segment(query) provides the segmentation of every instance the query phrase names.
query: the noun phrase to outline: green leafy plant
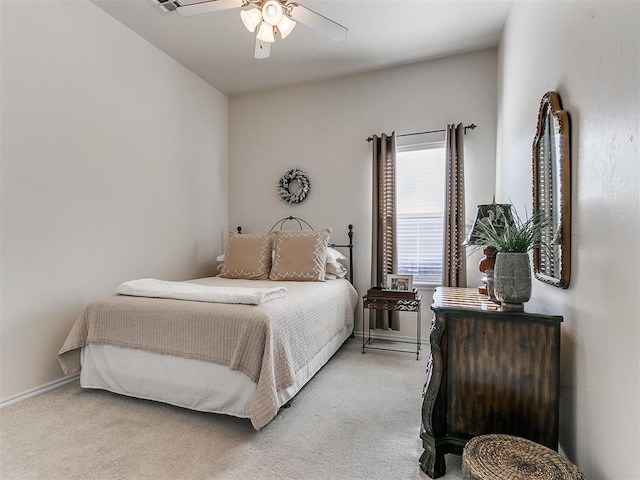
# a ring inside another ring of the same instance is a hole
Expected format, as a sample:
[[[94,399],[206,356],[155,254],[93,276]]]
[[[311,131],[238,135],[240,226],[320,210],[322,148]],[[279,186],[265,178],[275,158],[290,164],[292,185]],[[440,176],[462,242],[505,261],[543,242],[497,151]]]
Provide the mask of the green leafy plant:
[[[544,248],[546,245],[543,239],[543,234],[548,227],[552,224],[552,218],[544,215],[539,211],[534,213],[528,219],[523,220],[518,216],[517,212],[513,211],[513,222],[498,228],[490,222],[483,223],[477,227],[482,244],[495,247],[498,252],[511,253],[526,253],[535,248]]]

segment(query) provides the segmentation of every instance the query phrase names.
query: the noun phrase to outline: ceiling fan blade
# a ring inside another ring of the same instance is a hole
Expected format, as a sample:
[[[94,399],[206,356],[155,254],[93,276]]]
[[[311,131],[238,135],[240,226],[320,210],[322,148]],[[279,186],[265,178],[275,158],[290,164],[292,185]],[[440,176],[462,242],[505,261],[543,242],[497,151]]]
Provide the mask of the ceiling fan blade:
[[[262,59],[270,57],[270,51],[271,43],[263,42],[256,38],[254,57],[257,59]]]
[[[170,13],[176,10],[177,6],[172,1],[168,0],[149,0],[161,13],[166,14]]]
[[[212,0],[185,5],[179,5],[176,9],[179,14],[185,16],[190,16],[208,13],[235,8],[239,8],[243,6],[242,0]]]
[[[323,33],[333,40],[338,41],[345,39],[348,32],[347,28],[312,10],[298,4],[292,4],[291,16],[294,20],[310,27]]]

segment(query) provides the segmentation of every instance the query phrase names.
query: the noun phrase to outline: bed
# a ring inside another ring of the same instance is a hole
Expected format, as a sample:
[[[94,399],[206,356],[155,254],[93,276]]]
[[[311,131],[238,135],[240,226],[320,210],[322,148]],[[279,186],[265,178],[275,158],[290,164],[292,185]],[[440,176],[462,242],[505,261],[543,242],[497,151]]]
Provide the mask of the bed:
[[[178,282],[165,282],[154,279],[139,279],[121,284],[114,295],[88,305],[76,320],[58,355],[59,363],[66,374],[79,373],[82,388],[101,389],[134,397],[158,401],[195,410],[249,418],[256,431],[268,424],[333,355],[353,332],[357,293],[352,285],[353,228],[349,226],[349,243],[344,245],[329,244],[329,229],[315,230],[302,219],[287,217],[265,234],[230,233],[227,250],[218,276]],[[285,230],[281,227],[290,219],[299,223],[300,230]],[[348,248],[348,259],[337,248]]]

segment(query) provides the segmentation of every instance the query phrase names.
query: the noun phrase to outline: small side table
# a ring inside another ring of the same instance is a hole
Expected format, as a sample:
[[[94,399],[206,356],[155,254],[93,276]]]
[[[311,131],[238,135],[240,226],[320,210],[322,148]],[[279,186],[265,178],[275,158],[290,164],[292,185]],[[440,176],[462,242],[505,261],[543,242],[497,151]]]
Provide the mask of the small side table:
[[[365,322],[366,316],[365,309],[370,309],[390,311],[411,312],[415,312],[417,325],[416,330],[416,339],[415,346],[416,360],[419,360],[421,345],[421,297],[420,293],[416,293],[415,298],[400,298],[389,296],[389,297],[378,295],[374,296],[368,295],[363,296],[363,309],[362,332],[363,338],[362,353],[364,354],[366,348],[382,350],[388,350],[409,353],[414,353],[414,349],[398,348],[394,348],[393,346],[372,344],[371,335],[371,329],[369,324],[367,330],[367,334],[365,337]],[[413,344],[413,342],[398,341],[397,343],[408,343]]]

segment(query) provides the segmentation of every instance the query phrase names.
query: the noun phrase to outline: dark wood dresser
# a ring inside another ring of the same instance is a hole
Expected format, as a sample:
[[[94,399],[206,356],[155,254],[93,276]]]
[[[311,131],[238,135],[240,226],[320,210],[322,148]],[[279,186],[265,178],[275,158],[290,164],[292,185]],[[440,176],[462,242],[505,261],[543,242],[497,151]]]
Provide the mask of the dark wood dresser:
[[[557,451],[558,441],[560,337],[561,316],[545,313],[543,308],[533,302],[526,303],[524,312],[500,311],[499,306],[478,293],[476,289],[441,287],[436,290],[432,304],[433,318],[430,338],[431,352],[428,364],[423,403],[421,436],[424,449],[420,462],[422,470],[434,479],[443,475],[446,469],[444,455],[448,453],[461,454],[465,443],[474,436],[492,433],[503,433],[526,438]]]

